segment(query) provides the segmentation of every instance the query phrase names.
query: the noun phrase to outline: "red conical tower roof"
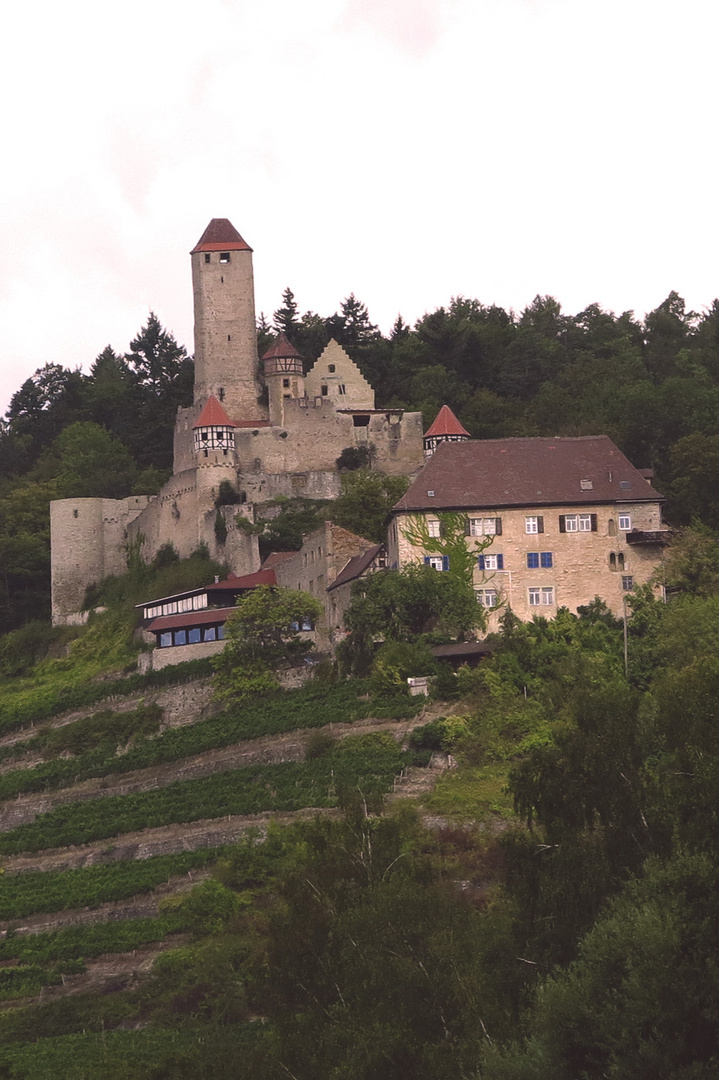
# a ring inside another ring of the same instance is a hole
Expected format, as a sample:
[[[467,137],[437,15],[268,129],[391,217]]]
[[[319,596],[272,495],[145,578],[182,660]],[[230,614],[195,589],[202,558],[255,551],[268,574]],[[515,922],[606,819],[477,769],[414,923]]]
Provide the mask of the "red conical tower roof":
[[[228,219],[222,218],[213,218],[205,230],[197,244],[190,253],[217,251],[246,250],[252,251]]]
[[[433,423],[425,434],[424,438],[447,436],[451,435],[471,438],[470,434],[464,429],[452,411],[447,405],[443,405]]]
[[[223,407],[213,394],[207,400],[199,418],[193,425],[193,429],[211,427],[234,427],[238,426],[231,421]]]
[[[263,355],[262,360],[285,358],[297,358],[302,359],[302,355],[298,351],[289,341],[284,332],[280,332],[277,338],[270,348]]]

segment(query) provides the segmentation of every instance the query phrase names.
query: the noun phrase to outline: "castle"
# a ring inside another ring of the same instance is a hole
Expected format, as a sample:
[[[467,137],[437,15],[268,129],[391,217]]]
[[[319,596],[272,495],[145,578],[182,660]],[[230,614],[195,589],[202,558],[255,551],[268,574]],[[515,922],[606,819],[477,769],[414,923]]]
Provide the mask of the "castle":
[[[157,495],[116,500],[97,498],[68,499],[51,502],[52,619],[54,624],[79,623],[86,587],[108,575],[125,572],[127,543],[138,544],[145,559],[151,559],[164,543],[171,542],[182,558],[202,544],[236,574],[249,574],[260,569],[257,535],[235,523],[238,514],[252,524],[255,505],[283,495],[332,499],[339,494],[338,456],[349,447],[367,447],[373,467],[387,474],[413,475],[423,464],[422,414],[375,408],[374,391],[347,353],[333,339],[305,376],[301,356],[283,334],[260,360],[257,348],[252,251],[228,219],[213,219],[191,253],[194,306],[195,370],[193,406],[178,410],[175,428],[173,475]],[[239,497],[239,505],[216,506],[221,483],[226,480]]]

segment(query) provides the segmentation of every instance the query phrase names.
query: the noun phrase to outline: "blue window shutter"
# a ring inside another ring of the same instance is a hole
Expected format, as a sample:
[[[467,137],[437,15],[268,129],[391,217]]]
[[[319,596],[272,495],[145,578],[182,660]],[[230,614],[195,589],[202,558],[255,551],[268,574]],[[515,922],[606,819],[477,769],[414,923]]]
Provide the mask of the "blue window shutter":
[[[531,569],[539,567],[539,557],[538,553],[532,552],[527,553],[527,567]]]
[[[443,555],[442,558],[442,571],[449,571],[449,556]]]
[[[483,554],[478,555],[478,567],[480,571],[485,571],[485,558]]]
[[[552,568],[553,564],[553,557],[551,552],[541,552],[541,566],[544,568]]]
[[[503,570],[504,566],[503,565],[503,555],[498,553],[497,558],[497,569],[502,570]]]
[[[424,559],[424,565],[430,565],[430,558],[429,556],[425,556]]]

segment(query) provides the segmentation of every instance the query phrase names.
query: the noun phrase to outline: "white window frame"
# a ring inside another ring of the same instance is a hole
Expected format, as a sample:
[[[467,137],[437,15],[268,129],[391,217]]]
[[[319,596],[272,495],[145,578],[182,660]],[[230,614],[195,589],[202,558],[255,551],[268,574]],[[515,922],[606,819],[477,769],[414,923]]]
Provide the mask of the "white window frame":
[[[631,531],[632,526],[631,523],[631,515],[627,513],[628,514],[618,514],[618,527],[619,531]]]
[[[554,586],[537,586],[528,588],[528,599],[530,607],[551,606],[555,605]]]
[[[499,569],[498,562],[498,554],[484,554],[484,569],[488,571],[496,571]]]
[[[440,538],[441,525],[439,520],[428,519],[427,524],[428,534],[430,538]]]
[[[577,514],[578,522],[578,532],[591,532],[591,514]]]
[[[485,589],[476,589],[476,598],[478,603],[485,608],[490,609],[497,606],[499,594],[496,589],[487,588]]]
[[[525,516],[525,530],[526,534],[538,534],[538,516]]]
[[[578,515],[574,514],[575,515],[565,515],[564,519],[565,521],[565,532],[569,533],[571,532],[579,532],[578,519]]]
[[[487,535],[493,536],[497,534],[496,527],[496,517],[487,518],[474,517],[470,519],[470,535],[475,537]]]
[[[439,555],[429,555],[427,564],[433,569],[437,571],[443,571],[443,556]]]

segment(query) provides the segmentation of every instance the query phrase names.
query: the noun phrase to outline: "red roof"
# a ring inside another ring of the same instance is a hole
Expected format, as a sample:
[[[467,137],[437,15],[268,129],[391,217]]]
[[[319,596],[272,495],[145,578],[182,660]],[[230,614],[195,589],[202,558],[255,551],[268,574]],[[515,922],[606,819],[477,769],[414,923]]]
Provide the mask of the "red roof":
[[[210,395],[207,400],[198,420],[193,425],[193,429],[208,427],[212,426],[219,427],[236,427],[237,425],[231,420],[221,404],[214,395]]]
[[[213,218],[205,230],[191,254],[203,251],[209,251],[252,250],[240,235],[228,219],[220,218]]]
[[[221,590],[224,591],[233,590],[252,589],[262,585],[273,586],[277,584],[274,570],[270,569],[262,569],[249,575],[238,576],[231,574],[224,580],[207,586],[207,591]]]
[[[232,612],[236,610],[234,606],[225,608],[205,609],[198,611],[192,611],[174,615],[157,617],[148,624],[147,629],[152,632],[187,627],[224,624]]]
[[[470,437],[469,433],[462,426],[452,411],[447,405],[443,405],[433,423],[425,434],[424,438],[442,436],[455,435]]]
[[[284,332],[280,332],[277,338],[273,344],[263,355],[262,360],[278,358],[303,358],[298,351],[291,343],[286,336]]]

